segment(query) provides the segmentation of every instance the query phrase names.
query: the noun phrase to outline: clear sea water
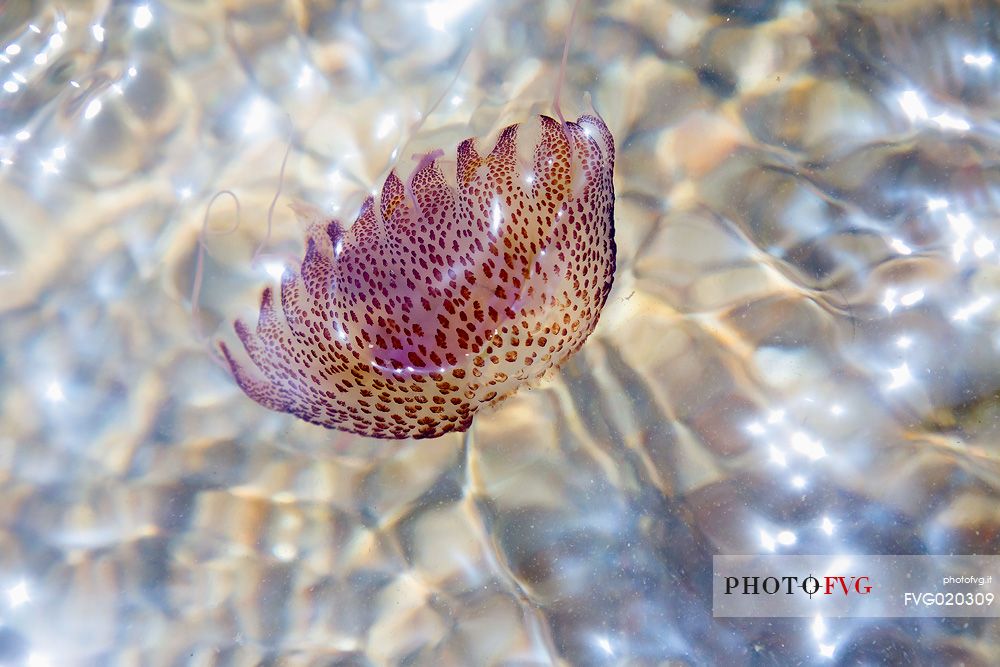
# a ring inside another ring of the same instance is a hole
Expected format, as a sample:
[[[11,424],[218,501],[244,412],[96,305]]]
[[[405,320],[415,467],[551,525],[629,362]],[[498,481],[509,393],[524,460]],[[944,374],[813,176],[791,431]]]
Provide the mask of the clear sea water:
[[[1000,655],[1000,625],[993,619],[714,619],[710,605],[713,554],[1000,554],[1000,208],[1000,8],[993,2],[583,1],[572,40],[562,107],[571,118],[597,108],[616,136],[618,273],[600,325],[585,347],[551,380],[478,417],[469,436],[390,443],[328,431],[258,407],[213,360],[212,340],[231,335],[231,319],[252,316],[260,291],[302,252],[302,232],[286,204],[300,198],[348,221],[393,165],[408,173],[413,155],[476,135],[486,142],[504,125],[549,111],[571,10],[571,2],[171,0],[5,1],[0,14],[0,665],[333,665],[994,664]],[[200,229],[209,199],[228,188],[241,198],[241,227],[231,200],[221,197],[210,213],[201,313],[193,315],[190,298]],[[291,148],[267,257],[252,263],[288,144]]]

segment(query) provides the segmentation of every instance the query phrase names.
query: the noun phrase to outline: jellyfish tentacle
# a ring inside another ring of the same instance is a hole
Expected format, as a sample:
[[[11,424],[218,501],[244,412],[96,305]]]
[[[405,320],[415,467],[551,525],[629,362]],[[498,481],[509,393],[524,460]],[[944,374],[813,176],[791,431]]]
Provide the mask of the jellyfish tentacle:
[[[566,126],[566,120],[561,110],[561,93],[565,77],[567,67],[569,51],[573,30],[581,0],[575,0],[573,6],[567,30],[559,72],[554,92],[553,105],[553,111],[559,120],[561,125]]]
[[[278,185],[274,195],[268,207],[266,219],[267,224],[265,236],[259,243],[254,252],[251,261],[252,265],[257,263],[260,259],[264,249],[270,241],[272,231],[274,210],[283,188],[286,167],[291,151],[293,143],[292,131],[290,128],[286,149],[280,167],[278,178]]]
[[[204,259],[207,248],[206,238],[209,233],[208,226],[208,221],[212,207],[219,197],[226,195],[230,196],[235,203],[237,215],[234,225],[230,229],[215,233],[225,235],[235,232],[241,224],[241,207],[239,199],[232,191],[227,189],[215,193],[206,207],[198,237],[198,247],[196,261],[195,275],[193,279],[190,301],[196,327],[199,327],[197,317],[200,310],[200,295],[203,283]],[[199,339],[202,337],[199,328]]]

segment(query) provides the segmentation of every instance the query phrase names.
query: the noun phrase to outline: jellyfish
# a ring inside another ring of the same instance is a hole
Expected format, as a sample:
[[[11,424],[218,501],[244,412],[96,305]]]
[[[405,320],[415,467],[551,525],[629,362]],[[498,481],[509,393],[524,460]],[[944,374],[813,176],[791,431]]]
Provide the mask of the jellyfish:
[[[254,329],[237,319],[234,327],[245,354],[219,342],[224,360],[240,388],[259,405],[329,428],[385,439],[431,438],[468,429],[477,413],[546,376],[579,350],[595,327],[612,286],[615,268],[614,213],[614,140],[605,122],[596,113],[566,122],[558,105],[567,52],[565,48],[553,107],[558,120],[545,115],[502,129],[491,150],[481,154],[476,139],[465,139],[455,150],[456,160],[445,166],[442,149],[423,156],[404,181],[393,169],[386,177],[377,200],[369,196],[349,228],[304,204],[293,207],[307,229],[305,254],[298,268],[286,268],[278,290],[264,288]]]
[[[237,383],[257,403],[319,425],[381,438],[429,438],[469,428],[477,411],[514,393],[521,385],[540,379],[575,353],[594,329],[611,288],[615,266],[613,165],[614,145],[610,131],[598,116],[586,115],[565,124],[546,116],[502,130],[491,152],[481,157],[472,138],[458,145],[455,174],[445,174],[436,151],[423,159],[404,183],[392,170],[384,182],[378,201],[369,196],[352,226],[345,229],[338,220],[325,220],[318,210],[300,206],[295,210],[307,225],[305,255],[298,270],[286,269],[280,284],[280,313],[271,287],[263,290],[258,321],[254,330],[238,319],[234,327],[250,362],[241,361],[224,342],[219,345]],[[525,141],[536,136],[530,159],[524,159]]]

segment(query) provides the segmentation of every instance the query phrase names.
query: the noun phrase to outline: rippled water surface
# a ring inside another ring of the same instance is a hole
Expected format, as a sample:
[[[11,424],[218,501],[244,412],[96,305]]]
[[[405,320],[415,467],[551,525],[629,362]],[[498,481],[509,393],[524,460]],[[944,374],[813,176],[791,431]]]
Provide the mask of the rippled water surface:
[[[302,232],[285,203],[301,198],[349,221],[393,164],[407,174],[416,154],[549,112],[571,8],[569,0],[542,2],[79,1],[7,0],[0,14],[0,664],[376,665],[571,664],[992,664],[1000,651],[1000,624],[992,620],[712,619],[710,587],[712,554],[998,553],[1000,549],[1000,334],[1000,162],[1000,11],[992,2],[583,2],[572,44],[562,107],[571,117],[590,111],[586,91],[616,137],[618,272],[597,332],[555,378],[478,417],[469,436],[389,443],[324,430],[256,406],[213,361],[209,337],[231,336],[230,319],[253,314],[262,285],[274,284],[287,258],[302,256]],[[243,225],[227,197],[212,208],[201,313],[193,316],[190,299],[199,232],[209,198],[224,188],[240,196]],[[266,257],[252,263],[288,141],[291,149]]]

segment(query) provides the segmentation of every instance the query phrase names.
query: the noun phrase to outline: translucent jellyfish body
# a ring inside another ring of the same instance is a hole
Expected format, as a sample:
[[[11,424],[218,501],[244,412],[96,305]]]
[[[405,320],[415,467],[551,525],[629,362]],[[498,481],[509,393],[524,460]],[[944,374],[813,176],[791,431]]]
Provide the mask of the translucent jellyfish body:
[[[312,220],[308,230],[306,252],[298,271],[288,269],[282,277],[278,311],[271,288],[264,289],[256,330],[237,320],[234,326],[250,360],[241,360],[223,343],[219,344],[240,387],[259,404],[322,426],[382,438],[430,438],[469,428],[476,413],[544,375],[578,350],[594,329],[612,285],[615,266],[613,169],[614,140],[602,119],[588,115],[564,124],[545,116],[503,129],[491,153],[481,157],[472,138],[457,147],[457,167],[442,169],[439,151],[424,158],[405,184],[392,171],[386,179],[378,202],[369,197],[354,224],[345,230],[338,221]]]

